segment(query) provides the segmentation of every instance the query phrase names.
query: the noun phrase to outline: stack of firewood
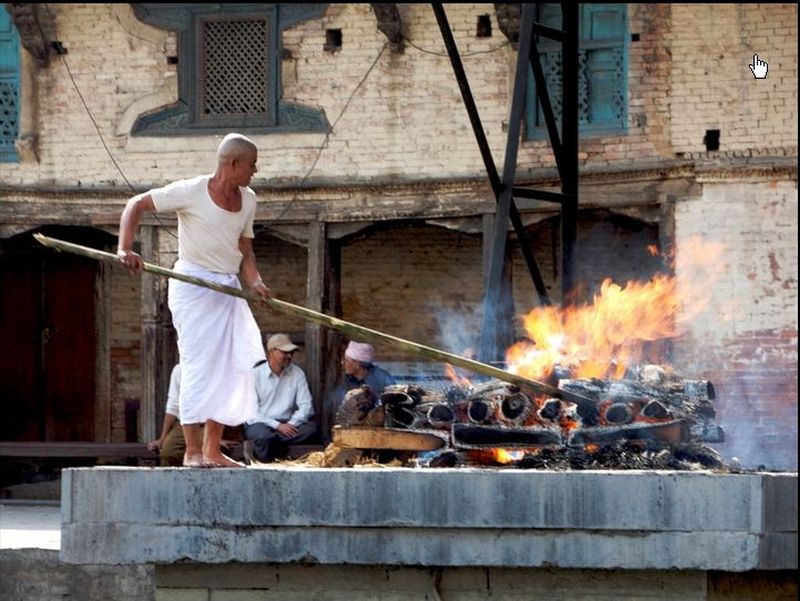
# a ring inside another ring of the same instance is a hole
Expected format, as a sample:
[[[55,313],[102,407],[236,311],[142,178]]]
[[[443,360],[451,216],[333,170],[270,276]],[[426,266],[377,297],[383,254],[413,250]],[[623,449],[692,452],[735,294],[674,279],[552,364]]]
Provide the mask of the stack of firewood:
[[[579,404],[553,397],[528,395],[513,384],[493,379],[470,387],[453,385],[441,391],[413,384],[388,386],[377,398],[366,386],[349,391],[337,413],[333,441],[344,447],[418,452],[435,450],[457,452],[495,449],[523,450],[522,458],[547,448],[550,454],[559,448],[591,453],[602,447],[666,449],[706,449],[702,443],[723,441],[723,430],[713,422],[715,390],[710,381],[684,379],[659,366],[647,365],[628,373],[630,378],[618,380],[561,378],[557,383],[558,389],[578,395],[583,399]],[[704,466],[721,464],[715,451],[702,452]]]

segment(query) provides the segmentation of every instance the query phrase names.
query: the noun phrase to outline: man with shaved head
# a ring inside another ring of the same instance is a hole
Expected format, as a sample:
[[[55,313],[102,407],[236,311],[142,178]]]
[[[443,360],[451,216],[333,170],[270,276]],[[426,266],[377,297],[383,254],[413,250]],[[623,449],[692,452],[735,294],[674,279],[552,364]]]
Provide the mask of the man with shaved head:
[[[189,467],[239,467],[243,465],[224,455],[220,446],[224,425],[240,425],[255,416],[258,407],[252,365],[265,358],[259,330],[247,301],[174,279],[169,279],[168,300],[177,334],[182,377],[179,399],[181,425],[187,443],[182,465]],[[231,133],[224,137],[217,149],[217,164],[214,173],[181,180],[133,197],[127,203],[121,217],[117,254],[121,263],[134,273],[142,270],[143,258],[131,249],[141,217],[146,211],[175,212],[178,218],[178,258],[173,270],[238,289],[243,284],[262,297],[273,296],[259,274],[252,245],[256,195],[248,186],[257,169],[257,147],[242,134]]]

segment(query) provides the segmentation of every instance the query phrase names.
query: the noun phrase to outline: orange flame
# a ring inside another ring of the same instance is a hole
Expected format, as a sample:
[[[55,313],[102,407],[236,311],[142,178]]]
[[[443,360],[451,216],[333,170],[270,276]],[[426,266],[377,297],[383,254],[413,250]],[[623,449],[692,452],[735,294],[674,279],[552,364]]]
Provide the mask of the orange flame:
[[[524,454],[523,450],[513,450],[501,448],[495,448],[490,450],[494,453],[494,459],[498,464],[505,465],[518,461],[523,458]]]
[[[549,307],[536,308],[522,319],[529,340],[518,342],[508,349],[506,357],[510,372],[534,379],[546,379],[556,365],[570,367],[575,377],[621,378],[629,364],[640,361],[647,343],[678,336],[684,332],[684,326],[705,309],[710,298],[711,286],[720,273],[722,246],[714,243],[704,243],[697,238],[683,243],[676,259],[676,276],[657,274],[649,282],[629,281],[623,288],[608,278],[602,282],[600,291],[590,304],[565,308]]]
[[[463,388],[472,388],[472,381],[467,377],[473,373],[470,371],[456,367],[446,362],[445,367],[445,376],[456,386]],[[477,358],[475,350],[471,347],[466,347],[461,354],[462,356],[473,360]]]
[[[467,452],[470,462],[483,465],[508,465],[523,458],[525,451],[513,449],[506,449],[495,447],[491,448],[468,450]]]
[[[461,374],[457,368],[448,363],[445,366],[445,377],[449,380],[456,386],[463,388],[472,388],[472,382],[466,377]]]

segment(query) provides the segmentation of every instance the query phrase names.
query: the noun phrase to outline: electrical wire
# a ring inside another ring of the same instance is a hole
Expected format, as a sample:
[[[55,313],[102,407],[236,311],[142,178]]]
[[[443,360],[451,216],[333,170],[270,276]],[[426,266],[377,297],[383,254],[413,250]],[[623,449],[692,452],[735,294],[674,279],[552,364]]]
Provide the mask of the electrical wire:
[[[355,95],[367,80],[388,47],[388,43],[384,43],[377,55],[350,94],[344,104],[340,112],[326,133],[323,141],[317,150],[314,160],[297,187],[293,197],[273,220],[278,221],[283,218],[297,200],[306,183],[316,167],[323,151],[327,148],[331,136],[334,132],[337,125],[348,109]],[[105,151],[122,178],[134,194],[139,193],[128,179],[108,146],[96,120],[91,112],[63,53],[59,53],[61,60],[87,115],[92,123]],[[495,52],[509,45],[511,41],[507,41],[502,44],[490,49],[461,54],[462,57],[467,57]],[[418,51],[440,57],[448,57],[448,53],[433,51],[420,47],[407,38],[402,39]],[[55,18],[48,4],[44,4],[53,24],[55,22]],[[156,213],[152,213],[160,225],[164,225]],[[177,237],[169,228],[165,228],[168,233],[177,239]],[[40,24],[36,21],[42,36],[46,38]]]
[[[473,56],[492,53],[500,50],[511,44],[511,41],[507,40],[507,41],[493,48],[471,52],[472,53],[459,53],[460,58],[467,58]],[[429,50],[421,47],[415,44],[409,39],[404,37],[403,40],[418,51],[436,56],[445,57],[449,57],[449,53]]]
[[[139,193],[126,176],[107,144],[98,124],[91,111],[78,85],[65,57],[64,53],[58,53],[76,92],[81,101],[87,115],[91,121],[95,129],[104,149],[120,175],[130,188],[135,195]],[[48,4],[44,4],[45,7],[51,19],[51,23],[55,23],[55,18]],[[156,212],[152,212],[153,215],[163,228],[164,224],[161,220]],[[168,228],[164,227],[165,231],[177,239],[177,236]],[[39,23],[39,29],[45,39],[46,38]]]
[[[385,42],[378,54],[350,94],[337,117],[331,125],[325,136],[324,140],[318,149],[314,160],[308,171],[306,172],[298,186],[294,196],[288,202],[286,206],[277,217],[273,221],[279,221],[288,211],[297,199],[299,193],[303,188],[306,182],[315,168],[323,151],[327,146],[331,135],[334,131],[336,126],[347,110],[356,93],[363,85],[379,61],[389,44]]]
[[[353,98],[357,92],[365,82],[379,61],[389,44],[385,43],[373,61],[351,93],[338,116],[334,121],[326,134],[324,139],[318,150],[314,160],[311,166],[302,179],[293,198],[289,201],[286,206],[273,220],[279,221],[288,211],[297,199],[299,193],[314,170],[324,149],[327,148],[330,137],[339,121],[347,110]],[[462,57],[467,57],[495,52],[509,45],[511,41],[507,41],[496,47],[486,50],[463,54]],[[431,51],[416,45],[407,38],[403,38],[409,45],[421,52],[443,57],[450,57],[447,53]]]

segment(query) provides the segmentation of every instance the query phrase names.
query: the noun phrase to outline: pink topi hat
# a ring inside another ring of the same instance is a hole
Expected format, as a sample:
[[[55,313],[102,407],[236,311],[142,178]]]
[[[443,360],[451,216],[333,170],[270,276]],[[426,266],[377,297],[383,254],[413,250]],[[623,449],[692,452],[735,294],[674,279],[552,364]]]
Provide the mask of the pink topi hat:
[[[353,341],[350,341],[345,351],[345,356],[357,361],[364,363],[372,363],[375,354],[373,346],[367,343],[361,343]]]

